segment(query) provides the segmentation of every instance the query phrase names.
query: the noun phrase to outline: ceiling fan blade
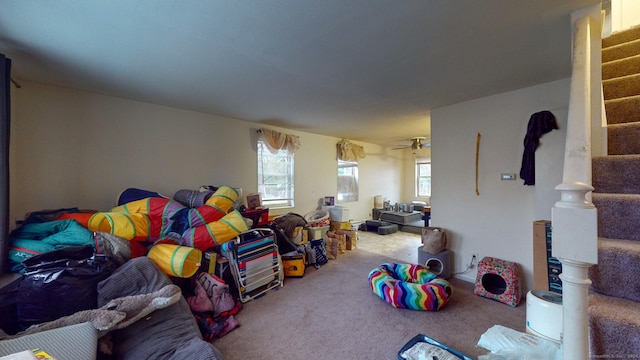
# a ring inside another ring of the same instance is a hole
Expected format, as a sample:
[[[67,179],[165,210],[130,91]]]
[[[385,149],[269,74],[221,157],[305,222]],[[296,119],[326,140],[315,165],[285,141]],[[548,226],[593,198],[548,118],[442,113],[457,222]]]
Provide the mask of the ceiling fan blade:
[[[412,143],[409,145],[396,147],[391,149],[393,150],[410,149],[414,150],[421,149],[428,147],[432,146],[431,145],[430,143],[425,143],[422,141],[426,139],[425,137],[416,137],[408,139]]]

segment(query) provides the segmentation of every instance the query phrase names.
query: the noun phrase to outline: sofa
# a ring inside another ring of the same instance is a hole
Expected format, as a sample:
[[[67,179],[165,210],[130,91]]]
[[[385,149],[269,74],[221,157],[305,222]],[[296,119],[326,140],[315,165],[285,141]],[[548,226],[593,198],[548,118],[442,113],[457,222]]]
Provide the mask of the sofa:
[[[61,327],[15,337],[5,340],[0,340],[0,356],[34,348],[51,349],[52,356],[56,356],[55,351],[66,351],[57,355],[61,359],[133,359],[208,360],[220,360],[224,357],[212,344],[204,341],[195,319],[187,302],[183,296],[179,296],[178,300],[165,307],[150,312],[123,327],[113,327],[113,330],[96,329],[95,323],[89,327],[87,322],[76,324],[65,324]],[[156,292],[172,284],[171,280],[148,257],[138,257],[127,261],[97,285],[98,308],[102,309],[116,299],[129,297]],[[64,343],[67,350],[77,348],[75,351],[58,350],[54,344]],[[84,336],[69,335],[79,331]],[[76,318],[72,314],[70,322]],[[101,350],[97,352],[96,343]]]

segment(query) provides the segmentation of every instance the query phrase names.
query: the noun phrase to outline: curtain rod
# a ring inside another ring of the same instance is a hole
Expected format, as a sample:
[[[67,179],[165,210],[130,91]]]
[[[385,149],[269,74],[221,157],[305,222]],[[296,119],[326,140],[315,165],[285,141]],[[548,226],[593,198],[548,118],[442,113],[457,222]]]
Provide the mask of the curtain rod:
[[[21,87],[21,85],[12,77],[10,77],[11,84],[12,82],[16,88],[20,89]]]

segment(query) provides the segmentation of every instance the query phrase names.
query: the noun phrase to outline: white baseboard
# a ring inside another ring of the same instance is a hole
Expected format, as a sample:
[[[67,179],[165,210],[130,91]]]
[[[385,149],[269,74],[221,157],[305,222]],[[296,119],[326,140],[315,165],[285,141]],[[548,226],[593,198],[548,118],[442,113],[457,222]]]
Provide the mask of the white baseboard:
[[[453,276],[456,278],[467,282],[474,283],[475,283],[476,279],[476,274],[474,271],[473,273],[469,272],[468,274],[459,274]]]

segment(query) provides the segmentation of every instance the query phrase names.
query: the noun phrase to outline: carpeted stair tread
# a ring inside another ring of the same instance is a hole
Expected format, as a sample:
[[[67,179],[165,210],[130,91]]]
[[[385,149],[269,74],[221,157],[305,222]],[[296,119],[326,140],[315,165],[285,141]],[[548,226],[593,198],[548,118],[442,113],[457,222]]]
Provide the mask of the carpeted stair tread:
[[[629,57],[622,59],[609,62],[602,64],[602,79],[605,80],[617,77],[625,76],[637,73],[637,71],[640,67],[640,54],[635,56]]]
[[[638,39],[640,39],[640,26],[637,26],[621,31],[616,32],[607,37],[602,39],[602,48],[606,48],[620,44]]]
[[[636,302],[629,300],[610,297],[591,291],[589,294],[589,321],[590,343],[591,358],[626,358],[640,354],[640,304]]]
[[[633,122],[635,123],[630,123],[610,125],[607,128],[607,140],[608,154],[613,155],[621,155],[640,154],[640,122]]]
[[[640,194],[618,194],[592,193],[592,201],[597,209],[598,227],[598,236],[607,238],[622,239],[626,239],[640,241]]]
[[[602,53],[602,62],[604,63],[628,57],[636,55],[640,53],[640,38],[635,40],[631,41],[609,47],[603,48]]]
[[[602,81],[603,87],[603,93],[604,99],[614,99],[633,96],[640,95],[640,72],[635,74],[629,75],[606,80]]]
[[[626,123],[640,121],[640,95],[636,96],[610,100],[605,100],[605,109],[607,118],[607,122],[609,125]]]
[[[598,238],[598,264],[593,266],[589,270],[589,277],[592,281],[591,289],[601,294],[622,298],[635,301],[640,301],[640,277],[636,276],[621,276],[625,274],[636,274],[640,273],[640,242],[632,240],[618,239]]]
[[[592,185],[597,193],[611,193],[640,194],[640,155],[611,155],[609,156],[601,156],[593,157],[592,162]]]
[[[589,294],[589,340],[591,358],[624,358],[640,356],[640,248],[640,74],[640,25],[633,28],[615,33],[602,40],[602,85],[607,124],[607,140],[608,156],[594,157],[592,161],[592,183],[595,189],[592,195],[592,202],[597,207],[598,243],[598,264],[589,268],[589,276],[592,282]]]

